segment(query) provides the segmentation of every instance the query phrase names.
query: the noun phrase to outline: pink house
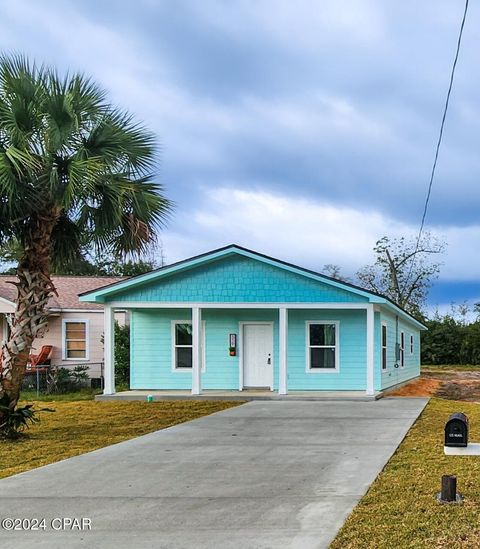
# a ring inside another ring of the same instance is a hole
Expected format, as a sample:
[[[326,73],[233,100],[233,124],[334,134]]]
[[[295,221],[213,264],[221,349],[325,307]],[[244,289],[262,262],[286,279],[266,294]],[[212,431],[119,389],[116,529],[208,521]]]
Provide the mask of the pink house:
[[[43,345],[53,345],[51,364],[66,367],[81,364],[86,364],[90,366],[89,377],[100,377],[104,354],[102,339],[104,327],[103,306],[98,304],[80,302],[78,297],[79,293],[93,290],[112,283],[122,281],[121,277],[58,276],[57,276],[53,276],[52,279],[59,296],[52,296],[49,302],[49,321],[48,328],[43,338],[35,340],[32,350],[32,354],[39,353]],[[15,276],[5,275],[0,275],[0,336],[2,340],[7,339],[9,330],[8,317],[15,311],[15,302],[16,288],[11,282],[15,280]],[[121,311],[115,315],[119,323],[124,324],[126,320],[125,312]]]

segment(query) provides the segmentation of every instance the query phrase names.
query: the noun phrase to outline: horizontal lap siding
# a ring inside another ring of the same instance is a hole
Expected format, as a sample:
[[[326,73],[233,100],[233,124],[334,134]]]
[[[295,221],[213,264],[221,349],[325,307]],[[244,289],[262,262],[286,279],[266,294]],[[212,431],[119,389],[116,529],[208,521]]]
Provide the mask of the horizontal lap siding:
[[[202,386],[206,389],[232,389],[237,390],[239,386],[239,354],[243,351],[239,348],[236,357],[229,357],[229,333],[237,333],[237,345],[239,344],[240,322],[274,322],[274,353],[273,360],[275,383],[278,384],[278,312],[269,310],[235,310],[231,311],[217,310],[205,310],[203,316],[206,328],[206,350],[207,364],[206,371],[202,376]]]
[[[131,389],[191,389],[191,372],[172,371],[171,320],[186,320],[191,318],[191,309],[179,310],[136,310],[132,312],[131,329]],[[278,315],[277,311],[261,310],[235,310],[231,311],[217,310],[204,310],[202,316],[205,323],[205,345],[206,371],[202,373],[202,388],[207,389],[226,389],[237,390],[239,386],[239,357],[229,357],[229,333],[235,333],[239,337],[239,322],[275,321],[274,334],[274,363],[276,384],[278,381]]]
[[[171,320],[191,320],[191,310],[187,309],[166,310],[151,310],[143,311],[136,310],[132,311],[131,328],[131,380],[130,384],[132,389],[184,389],[191,388],[191,372],[172,372],[171,335]]]
[[[364,390],[366,383],[366,338],[365,334],[366,316],[365,311],[316,311],[290,310],[289,315],[288,358],[288,386],[290,390]],[[191,372],[172,372],[171,320],[191,319],[191,310],[136,310],[132,312],[131,329],[131,389],[191,389]],[[206,370],[202,375],[202,388],[207,389],[238,389],[239,379],[239,349],[236,357],[228,356],[229,333],[240,335],[240,322],[274,321],[274,389],[278,390],[278,311],[262,310],[204,310],[202,317],[205,322]],[[340,324],[340,373],[306,373],[306,324],[307,320],[338,320]]]
[[[288,365],[288,389],[293,390],[364,390],[366,385],[366,311],[318,311],[290,310],[289,316]],[[306,344],[306,321],[313,321],[320,320],[339,321],[340,343],[340,363],[339,372],[323,373],[306,372],[307,349]]]
[[[398,328],[398,342],[400,342],[400,332],[404,330],[405,336],[405,356],[404,367],[394,368],[396,360],[395,349],[397,339],[396,320],[396,316],[382,312],[381,317],[381,322],[387,324],[387,369],[382,371],[380,365],[381,377],[381,388],[384,389],[418,376],[420,373],[420,333],[418,329],[411,324],[399,319]],[[410,354],[410,335],[414,335],[414,353]]]

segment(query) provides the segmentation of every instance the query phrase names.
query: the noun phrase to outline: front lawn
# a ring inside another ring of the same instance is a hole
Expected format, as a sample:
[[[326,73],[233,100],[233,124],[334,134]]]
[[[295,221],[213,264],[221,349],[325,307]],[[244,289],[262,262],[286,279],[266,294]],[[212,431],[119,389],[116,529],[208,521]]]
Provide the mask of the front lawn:
[[[5,477],[139,436],[156,430],[165,428],[241,404],[241,402],[215,401],[169,401],[149,403],[143,402],[106,402],[84,401],[67,402],[58,400],[53,402],[37,402],[37,408],[47,407],[54,409],[54,413],[45,412],[40,414],[41,422],[33,426],[26,432],[28,436],[15,441],[0,441],[0,478]]]
[[[450,413],[461,410],[470,418],[470,441],[480,441],[480,406],[473,403],[450,401],[433,398],[386,466],[352,513],[332,544],[331,549],[362,548],[469,548],[480,547],[480,457],[446,457],[443,452],[443,441],[444,425]],[[434,496],[440,489],[442,474],[457,474],[458,491],[464,495],[464,504],[438,504]]]
[[[21,399],[25,401],[41,401],[45,402],[62,401],[68,401],[93,400],[95,395],[103,393],[101,389],[84,388],[77,391],[57,394],[44,394],[40,393],[37,397],[36,391],[21,391]]]

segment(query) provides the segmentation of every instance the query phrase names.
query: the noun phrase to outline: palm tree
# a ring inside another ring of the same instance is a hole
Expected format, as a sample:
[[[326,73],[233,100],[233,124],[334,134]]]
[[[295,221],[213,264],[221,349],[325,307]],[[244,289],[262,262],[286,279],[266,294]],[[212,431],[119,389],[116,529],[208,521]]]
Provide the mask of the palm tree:
[[[41,336],[47,324],[46,305],[55,288],[49,276],[53,263],[74,260],[86,243],[97,251],[121,255],[141,253],[155,241],[155,232],[165,222],[172,205],[165,197],[161,186],[151,180],[156,160],[155,137],[126,113],[107,103],[105,92],[82,74],[60,76],[53,68],[36,66],[22,56],[2,55],[0,59],[0,245],[16,242],[20,247],[21,257],[18,263],[16,284],[18,295],[9,338],[2,347],[2,366],[0,374],[0,410],[14,411],[19,398],[20,388],[33,340]]]

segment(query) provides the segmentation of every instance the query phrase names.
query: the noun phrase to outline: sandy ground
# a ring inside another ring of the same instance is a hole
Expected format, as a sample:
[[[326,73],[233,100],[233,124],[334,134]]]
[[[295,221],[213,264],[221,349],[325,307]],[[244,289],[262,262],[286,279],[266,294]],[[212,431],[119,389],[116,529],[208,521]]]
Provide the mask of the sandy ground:
[[[422,370],[420,378],[409,383],[398,389],[388,393],[389,396],[413,396],[417,397],[428,396],[436,396],[447,399],[468,401],[473,402],[480,402],[480,366],[479,369],[470,371],[452,370],[436,368]]]

